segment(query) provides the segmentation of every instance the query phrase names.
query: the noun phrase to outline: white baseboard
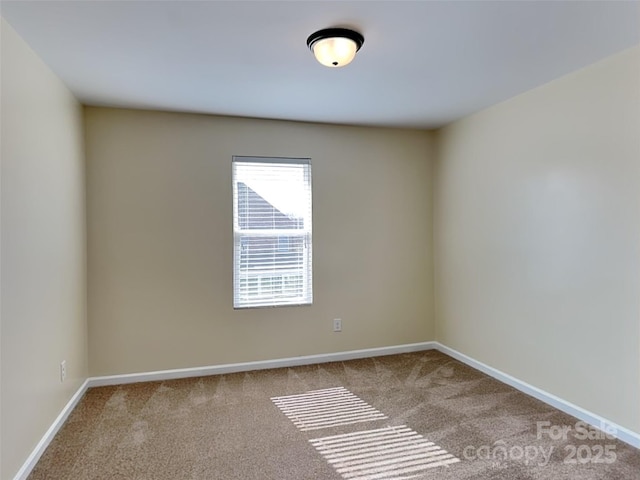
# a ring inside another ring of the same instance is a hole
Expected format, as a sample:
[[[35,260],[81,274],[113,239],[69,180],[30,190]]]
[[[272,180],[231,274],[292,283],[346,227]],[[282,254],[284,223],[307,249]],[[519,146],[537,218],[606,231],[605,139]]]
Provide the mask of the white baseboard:
[[[437,342],[435,342],[437,350],[458,360],[498,380],[515,388],[520,391],[554,407],[605,432],[610,433],[620,440],[640,450],[640,434],[632,431],[585,409],[518,379]]]
[[[423,342],[411,344],[356,350],[333,353],[284,358],[271,360],[226,364],[213,366],[189,368],[130,374],[95,377],[88,379],[89,387],[116,385],[152,381],[156,381],[242,372],[278,368],[342,361],[379,356],[398,354],[435,349],[437,342]]]
[[[67,403],[58,416],[38,443],[23,465],[15,475],[14,480],[25,480],[29,475],[46,449],[49,445],[57,433],[64,424],[70,414],[74,409],[84,395],[88,388],[88,380],[85,380]]]
[[[584,409],[465,355],[438,342],[423,342],[411,344],[296,357],[261,361],[169,370],[141,373],[95,377],[88,378],[69,401],[17,473],[13,480],[25,480],[68,417],[88,389],[93,387],[204,376],[323,363],[430,350],[435,349],[527,394],[542,401],[595,427],[611,432],[620,440],[636,448],[640,448],[640,434],[618,425]]]

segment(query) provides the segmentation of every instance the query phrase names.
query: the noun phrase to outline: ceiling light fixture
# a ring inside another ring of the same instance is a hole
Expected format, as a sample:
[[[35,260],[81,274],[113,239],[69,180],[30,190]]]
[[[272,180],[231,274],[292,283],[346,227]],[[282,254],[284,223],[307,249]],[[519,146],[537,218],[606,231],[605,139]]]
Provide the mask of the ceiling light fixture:
[[[310,35],[307,40],[307,45],[314,54],[319,63],[328,67],[341,67],[350,63],[354,58],[356,53],[362,46],[364,42],[364,38],[359,32],[344,28],[327,28],[316,32]]]

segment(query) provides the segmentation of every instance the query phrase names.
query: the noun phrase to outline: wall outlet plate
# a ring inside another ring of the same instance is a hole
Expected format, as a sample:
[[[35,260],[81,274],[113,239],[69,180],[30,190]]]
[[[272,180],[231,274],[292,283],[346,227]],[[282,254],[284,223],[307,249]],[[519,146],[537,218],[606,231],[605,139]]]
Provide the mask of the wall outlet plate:
[[[63,360],[60,364],[60,381],[63,382],[66,380],[66,376],[67,372],[66,367],[66,361]]]
[[[342,330],[342,320],[339,318],[337,318],[333,320],[333,331],[336,332],[341,332]]]

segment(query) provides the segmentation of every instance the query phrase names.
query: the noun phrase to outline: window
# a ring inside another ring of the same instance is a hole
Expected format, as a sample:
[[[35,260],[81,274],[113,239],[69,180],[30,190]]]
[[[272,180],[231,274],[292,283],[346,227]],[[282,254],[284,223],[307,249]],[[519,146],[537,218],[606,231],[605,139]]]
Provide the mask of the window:
[[[312,263],[311,164],[310,159],[300,159],[253,157],[233,157],[234,258],[234,308],[295,305],[312,304]]]

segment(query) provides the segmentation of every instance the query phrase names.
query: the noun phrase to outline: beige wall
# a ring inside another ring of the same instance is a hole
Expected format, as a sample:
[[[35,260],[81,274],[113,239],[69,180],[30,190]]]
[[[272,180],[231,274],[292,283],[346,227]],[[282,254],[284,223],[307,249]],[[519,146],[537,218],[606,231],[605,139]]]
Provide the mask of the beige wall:
[[[434,206],[437,339],[444,344],[640,433],[640,233],[640,51],[637,47],[462,120],[440,131]]]
[[[1,363],[1,431],[2,443],[0,479],[11,479],[87,375],[85,214],[84,189],[84,165],[82,131],[82,109],[63,84],[28,47],[5,21],[1,20]],[[59,364],[63,359],[69,364],[66,383],[60,383]]]
[[[89,331],[91,375],[116,374],[259,360],[386,346],[433,340],[433,316],[431,248],[431,135],[426,132],[308,124],[171,113],[95,108],[85,108],[88,181]],[[312,157],[313,192],[314,304],[308,307],[232,310],[232,211],[231,160],[233,155]],[[332,318],[343,319],[343,333],[332,333]]]

